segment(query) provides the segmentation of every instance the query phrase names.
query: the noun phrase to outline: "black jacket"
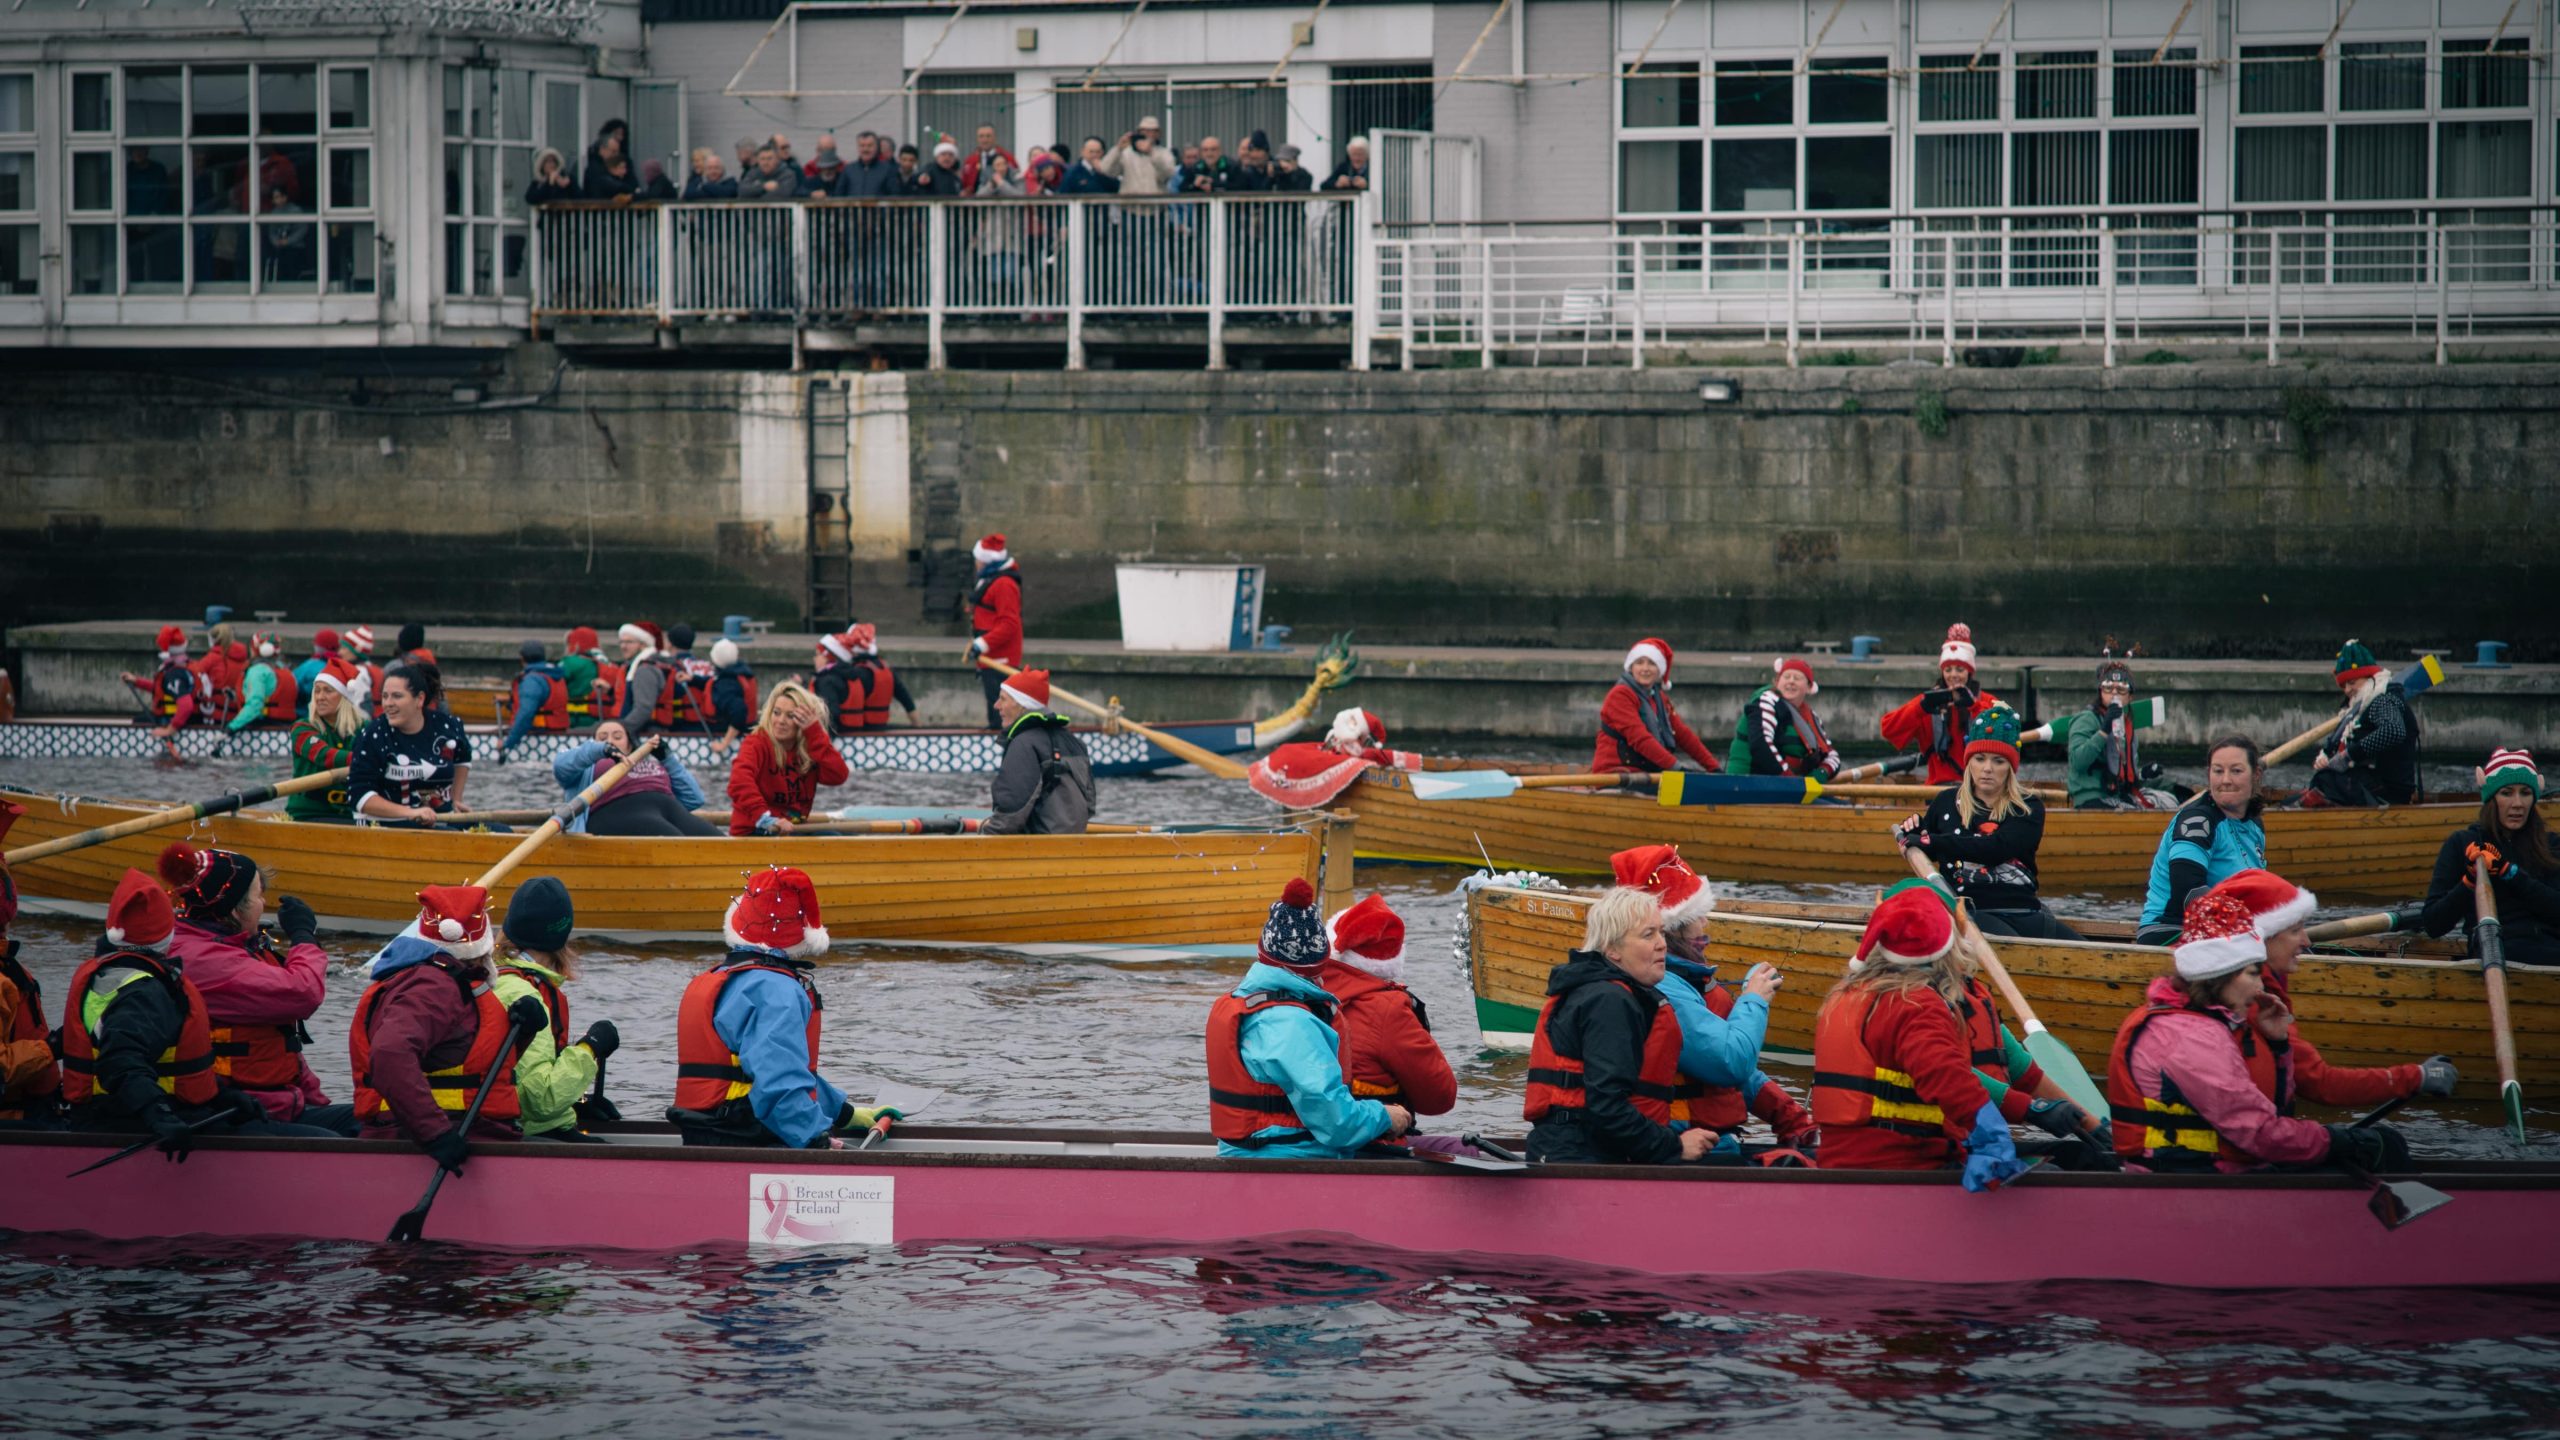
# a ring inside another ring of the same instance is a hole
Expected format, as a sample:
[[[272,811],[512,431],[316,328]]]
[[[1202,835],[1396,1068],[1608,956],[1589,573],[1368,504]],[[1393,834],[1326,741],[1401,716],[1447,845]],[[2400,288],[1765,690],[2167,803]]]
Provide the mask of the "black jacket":
[[[2493,881],[2507,960],[2517,964],[2560,965],[2560,872],[2541,870],[2533,856],[2501,849],[2520,868],[2516,877]],[[2484,829],[2476,823],[2451,834],[2440,849],[2432,875],[2422,923],[2427,934],[2440,937],[2459,927],[2473,946],[2474,891],[2462,881],[2470,866],[2466,848],[2487,838]]]
[[[1064,834],[1083,832],[1098,800],[1089,754],[1065,716],[1035,713],[1022,716],[1007,733],[1002,761],[992,789],[991,815],[981,828],[986,833]]]
[[[1576,950],[1550,973],[1547,994],[1557,999],[1543,1026],[1549,1048],[1559,1057],[1581,1060],[1585,1104],[1580,1110],[1552,1110],[1533,1125],[1527,1142],[1532,1159],[1559,1163],[1662,1163],[1679,1159],[1681,1145],[1672,1129],[1647,1119],[1632,1102],[1655,1012],[1665,1003],[1653,988],[1635,984],[1602,954]]]
[[[1957,785],[1943,788],[1924,810],[1920,829],[1932,837],[1926,852],[1956,893],[1984,911],[2023,911],[2039,907],[2036,858],[2045,817],[2044,801],[2030,794],[2024,811],[1997,822],[1978,816],[1970,832],[1962,827],[1956,806]]]
[[[2395,680],[2359,714],[2342,747],[2352,762],[2351,771],[2382,803],[2411,804],[2417,799],[2420,727],[2403,685]]]
[[[170,1098],[158,1085],[156,1067],[160,1056],[176,1044],[186,1017],[185,1003],[177,985],[145,977],[117,989],[100,1018],[95,1057],[99,1101],[109,1115],[122,1119],[134,1119]],[[106,980],[118,966],[112,960],[99,968],[97,979]],[[173,978],[181,972],[175,957],[162,957]]]

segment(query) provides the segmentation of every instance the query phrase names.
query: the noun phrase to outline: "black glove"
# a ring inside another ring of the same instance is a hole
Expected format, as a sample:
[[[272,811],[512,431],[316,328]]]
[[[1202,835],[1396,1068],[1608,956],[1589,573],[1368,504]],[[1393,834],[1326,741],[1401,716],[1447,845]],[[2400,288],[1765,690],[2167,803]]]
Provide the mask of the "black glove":
[[[2085,1112],[2068,1099],[2048,1098],[2034,1100],[2028,1107],[2026,1118],[2028,1122],[2058,1138],[2073,1138],[2084,1134],[2087,1118]]]
[[[1934,713],[1946,709],[1953,703],[1957,692],[1950,688],[1940,687],[1923,692],[1920,698],[1924,711]]]
[[[617,1049],[619,1044],[618,1030],[610,1020],[597,1020],[590,1024],[580,1042],[590,1047],[600,1062],[607,1058]]]
[[[424,1142],[419,1146],[446,1172],[457,1177],[462,1174],[467,1153],[468,1140],[461,1126],[453,1126],[431,1141]]]
[[[64,1056],[63,1031],[58,1026],[47,1033],[47,1043],[54,1060],[58,1063]]]
[[[2105,706],[2103,718],[2110,723],[2122,718],[2124,711],[2124,706],[2119,703],[2110,703]]]
[[[623,1117],[618,1108],[606,1097],[600,1094],[592,1094],[579,1098],[574,1104],[573,1109],[581,1128],[591,1128],[601,1124],[619,1122]]]
[[[142,1114],[142,1120],[159,1142],[159,1150],[173,1161],[183,1162],[192,1149],[193,1136],[188,1126],[167,1102],[152,1106]]]
[[[316,915],[308,904],[293,895],[286,895],[279,900],[278,907],[280,928],[288,941],[297,946],[316,943],[317,927]]]
[[[268,1118],[265,1107],[256,1097],[241,1089],[227,1089],[217,1097],[216,1106],[227,1107],[231,1117],[230,1122],[233,1126],[264,1121]]]
[[[537,1032],[549,1024],[548,1013],[539,999],[531,994],[519,998],[510,1005],[507,1012],[511,1026],[516,1030],[528,1033]]]
[[[2368,1171],[2383,1168],[2389,1145],[2382,1132],[2388,1128],[2380,1125],[2357,1128],[2342,1124],[2326,1125],[2330,1140],[2328,1160]]]
[[[2421,1082],[2418,1094],[2424,1096],[2441,1098],[2453,1096],[2458,1080],[2458,1071],[2445,1055],[2436,1054],[2421,1063]]]

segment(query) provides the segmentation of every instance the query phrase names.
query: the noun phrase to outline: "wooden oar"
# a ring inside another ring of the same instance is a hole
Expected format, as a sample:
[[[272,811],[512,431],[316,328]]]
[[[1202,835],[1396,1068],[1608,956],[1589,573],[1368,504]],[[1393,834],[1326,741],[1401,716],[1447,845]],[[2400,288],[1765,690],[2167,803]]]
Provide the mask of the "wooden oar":
[[[2306,933],[2309,940],[2315,943],[2390,933],[2415,925],[2424,909],[2423,903],[2414,903],[2385,911],[2347,917],[2309,927]]]
[[[1893,802],[1923,802],[1936,792],[1932,787],[1913,785],[1871,785],[1824,782],[1808,777],[1712,774],[1689,772],[1603,772],[1551,775],[1519,775],[1491,770],[1413,773],[1407,784],[1419,801],[1501,798],[1525,789],[1609,789],[1652,790],[1663,806],[1805,804],[1824,797]],[[2055,801],[2064,797],[2061,790],[2039,789],[2030,792]]]
[[[503,858],[473,882],[475,887],[486,890],[491,888],[546,842],[564,830],[566,825],[622,780],[637,762],[661,747],[662,737],[652,736],[634,747],[630,755],[611,768],[580,792],[549,812],[545,822],[519,843]]]
[[[1920,752],[1915,751],[1885,760],[1848,768],[1833,777],[1832,784],[1849,783],[1877,779],[1890,774],[1907,773],[1918,768],[1924,758]]]
[[[1222,779],[1239,780],[1247,778],[1247,766],[1188,741],[1123,716],[1116,716],[1110,709],[1057,686],[1053,682],[1049,690],[1054,699],[1076,707],[1139,735],[1164,750],[1185,760]],[[981,656],[977,664],[1008,677],[1021,673],[1019,668]]]
[[[2102,1094],[2074,1053],[2045,1027],[1990,945],[1978,929],[1961,899],[1950,896],[1962,939],[2018,1019],[2024,1033],[2022,1042],[2038,1065],[2093,1122],[2110,1113]],[[1903,854],[1915,875],[1944,890],[1946,886],[1934,863],[1920,850],[1905,847]]]
[[[457,1126],[466,1139],[500,1073],[511,1073],[522,1046],[530,1040],[534,1027],[512,1023],[498,1063],[489,1066]],[[396,1219],[386,1239],[392,1243],[413,1242],[421,1238],[424,1221],[448,1172],[439,1163],[418,1203]],[[484,876],[482,886],[490,883]],[[503,869],[492,874],[503,874]]]
[[[549,817],[551,810],[537,808],[503,810],[443,812],[437,815],[435,824],[440,827],[467,827],[475,825],[509,825],[537,823]]]
[[[2512,1138],[2520,1145],[2526,1140],[2514,1037],[2508,1001],[2502,927],[2490,872],[2484,860],[2474,860],[2475,935],[2492,1031],[2493,1049],[2500,1083],[2500,1097]]]
[[[980,835],[983,821],[980,817],[953,817],[931,818],[916,817],[905,819],[864,819],[812,821],[795,824],[789,835],[897,836],[912,835]],[[1104,834],[1144,834],[1161,833],[1159,827],[1141,825],[1089,823],[1083,833]]]
[[[154,1135],[143,1139],[83,1168],[72,1172],[66,1178],[75,1178],[116,1163],[162,1143],[161,1137]],[[186,1132],[191,1134],[234,1117],[228,1109],[201,1117],[185,1126]]]
[[[2271,768],[2291,758],[2333,732],[2352,712],[2349,706],[2334,716],[2264,754],[2261,765]],[[2413,700],[2444,680],[2446,675],[2437,657],[2426,656],[2399,677],[2407,698]]]
[[[211,816],[229,813],[279,797],[323,789],[344,779],[349,771],[342,767],[151,813],[144,816],[12,850],[0,857],[12,866],[87,847],[111,840],[187,823]]]

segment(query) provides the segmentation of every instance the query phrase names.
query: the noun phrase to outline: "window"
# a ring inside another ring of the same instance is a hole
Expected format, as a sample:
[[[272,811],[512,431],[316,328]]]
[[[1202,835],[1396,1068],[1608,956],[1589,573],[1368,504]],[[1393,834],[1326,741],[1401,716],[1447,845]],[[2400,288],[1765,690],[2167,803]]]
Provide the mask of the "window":
[[[0,295],[32,295],[37,293],[40,277],[36,193],[34,76],[26,72],[0,72]]]
[[[1816,60],[1809,75],[1807,107],[1811,124],[1880,124],[1889,120],[1888,58],[1882,55],[1842,59]]]
[[[1720,139],[1715,142],[1712,210],[1738,214],[1781,212],[1796,209],[1794,139]]]
[[[2319,57],[2321,47],[2316,44],[2243,46],[2241,57],[2239,113],[2243,115],[2319,112],[2326,108],[2325,66]]]
[[[1920,208],[1995,208],[2001,204],[2002,136],[1986,133],[1924,134],[1917,137],[1915,147],[1914,204]]]
[[[1686,62],[1673,64],[1648,64],[1622,79],[1621,128],[1630,129],[1695,128],[1700,122],[1700,72],[1698,64]]]
[[[1809,210],[1878,210],[1891,208],[1892,138],[1889,134],[1869,136],[1811,136],[1805,142],[1805,206]]]
[[[1337,161],[1344,153],[1349,140],[1379,130],[1433,131],[1434,123],[1432,64],[1425,62],[1409,65],[1333,66],[1332,141]],[[1082,135],[1070,132],[1062,137],[1075,144]]]
[[[919,76],[915,93],[916,141],[925,165],[931,164],[933,145],[945,134],[966,154],[972,148],[977,127],[982,124],[994,126],[998,146],[1013,150],[1014,95],[1012,74],[1003,72],[954,72]],[[1194,138],[1203,131],[1195,126],[1187,132]],[[1174,139],[1174,131],[1168,119],[1167,139]],[[1212,128],[1204,133],[1223,133]]]
[[[2426,109],[2426,44],[2422,41],[2391,41],[2387,42],[2350,42],[2340,46],[2340,109],[2344,111],[2412,111]]]
[[[1716,64],[1714,123],[1719,127],[1791,124],[1794,114],[1794,82],[1792,62],[1781,60],[1760,61],[1721,61]]]
[[[2113,113],[2118,119],[2193,116],[2197,113],[2197,51],[2191,46],[2165,50],[2156,65],[2149,50],[2118,50],[2114,54],[2113,91]]]
[[[2450,40],[2444,41],[2443,104],[2444,109],[2503,108],[2522,107],[2529,103],[2527,41],[2517,38],[2498,41],[2493,50],[2485,40]]]
[[[1704,167],[1701,142],[1697,140],[1621,142],[1619,211],[1632,214],[1696,214],[1703,206],[1702,187]]]
[[[2016,58],[2016,119],[2026,121],[2093,118],[2096,114],[2096,53],[2088,51],[2064,52],[2022,52]]]
[[[457,298],[491,299],[526,295],[529,283],[529,209],[524,195],[532,177],[536,77],[530,72],[482,66],[447,66],[440,108],[443,119],[444,294]],[[566,147],[554,142],[573,173],[583,174],[584,150],[574,137]],[[349,186],[370,188],[370,174],[349,174]],[[632,174],[637,175],[639,161],[631,159]]]
[[[1919,87],[1919,120],[1925,123],[1996,120],[1999,116],[2000,56],[1985,55],[1981,64],[1965,53],[1923,56]]]

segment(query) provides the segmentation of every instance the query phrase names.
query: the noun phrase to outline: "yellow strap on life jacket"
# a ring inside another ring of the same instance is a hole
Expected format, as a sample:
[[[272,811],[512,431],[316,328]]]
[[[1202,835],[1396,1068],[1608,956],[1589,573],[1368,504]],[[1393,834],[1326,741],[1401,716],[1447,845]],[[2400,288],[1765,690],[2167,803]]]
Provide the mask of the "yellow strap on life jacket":
[[[1880,1086],[1896,1087],[1914,1098],[1908,1101],[1878,1093],[1871,1096],[1873,1118],[1936,1127],[1944,1126],[1945,1119],[1942,1107],[1918,1100],[1915,1082],[1909,1073],[1877,1066],[1873,1076]]]

